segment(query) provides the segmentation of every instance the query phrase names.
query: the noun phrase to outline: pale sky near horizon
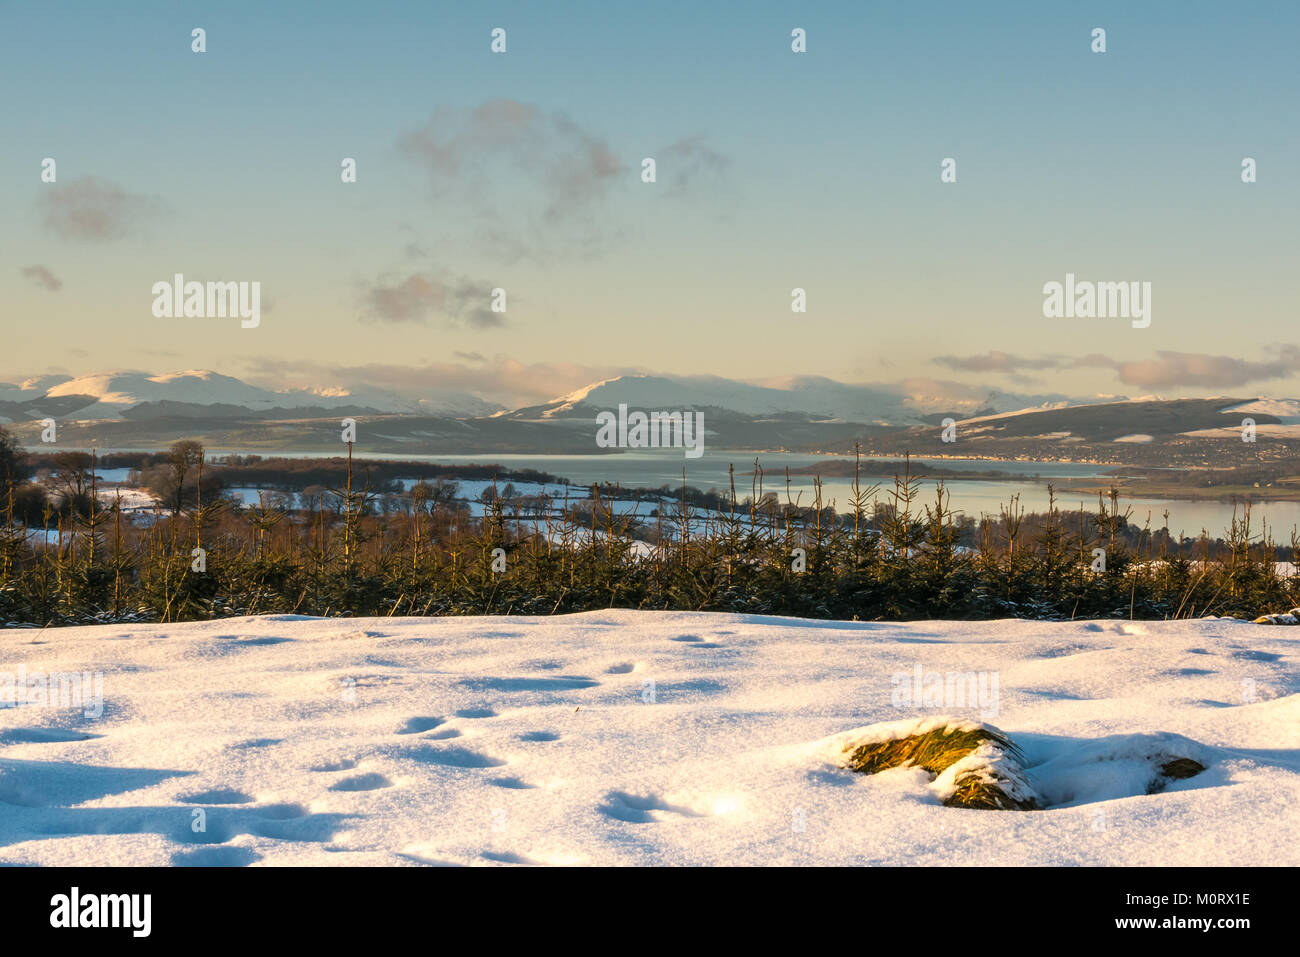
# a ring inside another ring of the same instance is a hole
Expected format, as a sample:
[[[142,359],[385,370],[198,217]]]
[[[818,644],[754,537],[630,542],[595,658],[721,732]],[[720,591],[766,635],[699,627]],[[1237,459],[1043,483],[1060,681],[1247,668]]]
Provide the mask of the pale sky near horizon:
[[[508,403],[546,398],[622,370],[753,379],[812,373],[847,381],[1070,394],[1300,394],[1295,331],[1300,4],[1183,2],[1062,4],[660,3],[51,3],[1,2],[0,294],[4,331],[0,378],[12,381],[43,373],[208,368],[263,384],[468,388]],[[1151,327],[1134,330],[1126,320],[1046,320],[1042,286],[1070,272],[1082,279],[1151,281]],[[153,317],[151,286],[180,272],[190,279],[262,282],[262,323]],[[507,290],[505,319],[486,310],[492,287]],[[791,313],[791,288],[807,289],[808,313]],[[344,156],[358,160],[357,183],[339,181]],[[641,158],[656,158],[658,182],[641,182]],[[507,53],[490,52],[492,28],[507,30]],[[957,183],[939,182],[944,157],[957,160]],[[1258,183],[1241,182],[1242,158],[1257,160]],[[57,160],[57,183],[40,182],[43,158]],[[792,28],[807,30],[807,53],[791,52]],[[192,28],[206,29],[207,53],[191,52]],[[1106,28],[1106,53],[1090,50],[1092,28]]]

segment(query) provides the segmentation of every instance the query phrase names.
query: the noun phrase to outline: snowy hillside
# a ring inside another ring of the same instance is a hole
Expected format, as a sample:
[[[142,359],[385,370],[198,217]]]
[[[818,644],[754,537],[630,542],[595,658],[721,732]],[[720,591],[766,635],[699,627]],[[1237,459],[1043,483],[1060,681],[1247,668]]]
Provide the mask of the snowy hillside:
[[[921,416],[935,412],[963,411],[970,413],[989,408],[1006,409],[1054,401],[1065,404],[1061,397],[1025,396],[994,392],[960,399],[941,391],[930,395],[914,387],[909,391],[896,386],[872,386],[844,383],[818,376],[792,376],[752,383],[712,376],[674,376],[626,375],[596,382],[540,406],[519,410],[518,414],[548,418],[588,414],[591,409],[616,409],[621,402],[638,409],[669,410],[688,408],[718,408],[753,417],[800,415],[851,422],[903,425],[916,423]]]
[[[1244,416],[1267,415],[1278,418],[1279,422],[1284,425],[1293,425],[1300,424],[1300,400],[1284,398],[1271,398],[1265,397],[1241,404],[1228,407],[1221,411],[1229,413],[1240,414]]]
[[[47,395],[51,397],[82,395],[95,398],[95,404],[78,410],[78,415],[89,418],[115,417],[125,410],[144,402],[167,401],[201,404],[226,404],[258,409],[273,407],[273,393],[247,384],[237,379],[208,371],[194,370],[157,376],[141,372],[122,372],[81,376],[70,379],[48,390]]]
[[[1259,422],[1256,428],[1257,435],[1261,437],[1291,439],[1300,437],[1300,400],[1294,399],[1265,397],[1224,408],[1222,412],[1243,418],[1250,417],[1272,417],[1277,419],[1277,423]],[[1240,434],[1241,427],[1238,421],[1218,429],[1189,430],[1183,434],[1195,437],[1233,437]]]
[[[0,708],[0,862],[54,864],[1119,864],[1300,865],[1300,678],[1296,629],[1218,620],[1168,623],[999,621],[892,624],[803,621],[735,615],[610,611],[552,618],[307,620],[283,616],[180,625],[112,626],[5,632],[4,672],[25,668],[27,683],[54,672],[103,671],[103,717],[66,707]],[[832,742],[864,725],[939,714],[988,720],[1020,743],[1046,811],[985,811],[943,807],[917,769],[860,776],[838,766]],[[899,680],[918,673],[979,673],[996,692],[980,709],[895,707]],[[1155,749],[1197,760],[1206,770],[1149,795],[1144,758]]]
[[[205,369],[162,374],[129,371],[69,376],[41,376],[18,383],[0,383],[0,421],[28,421],[48,415],[81,420],[143,418],[139,409],[153,403],[165,414],[169,404],[185,404],[190,415],[206,406],[225,416],[241,408],[255,414],[274,410],[360,408],[391,414],[462,418],[490,417],[502,422],[579,419],[588,423],[596,411],[617,409],[621,403],[638,410],[720,410],[737,419],[827,423],[854,423],[904,427],[936,424],[939,415],[956,415],[965,430],[1011,434],[1091,435],[1090,423],[1105,422],[1106,439],[1139,433],[1126,418],[1148,405],[1161,417],[1180,402],[1152,396],[1135,399],[1113,396],[1074,399],[1060,394],[1026,394],[964,386],[941,380],[917,378],[891,383],[853,384],[818,376],[787,376],[750,382],[716,376],[622,375],[598,381],[540,404],[509,409],[468,391],[438,387],[435,377],[419,394],[366,385],[268,389]],[[1169,434],[1225,435],[1228,423],[1218,413],[1281,417],[1282,425],[1261,424],[1262,434],[1293,434],[1300,425],[1300,399],[1257,399],[1234,405],[1230,399],[1222,405],[1204,399],[1201,417],[1162,419]],[[485,380],[481,390],[491,393],[494,383]],[[514,446],[528,443],[516,433]]]
[[[71,414],[80,419],[115,419],[141,404],[163,402],[208,406],[234,406],[257,412],[273,409],[363,407],[382,412],[456,416],[487,415],[501,408],[467,393],[430,387],[421,397],[413,398],[377,388],[356,389],[337,387],[272,391],[208,370],[193,370],[159,375],[129,371],[59,378],[51,384],[50,377],[28,380],[19,387],[0,385],[0,401],[31,403],[82,396],[87,401],[73,405]]]

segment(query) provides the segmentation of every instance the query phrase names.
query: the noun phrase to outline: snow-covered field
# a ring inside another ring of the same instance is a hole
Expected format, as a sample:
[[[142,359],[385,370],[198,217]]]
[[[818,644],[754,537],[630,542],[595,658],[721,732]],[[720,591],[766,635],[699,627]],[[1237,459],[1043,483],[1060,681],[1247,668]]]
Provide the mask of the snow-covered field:
[[[1300,863],[1300,679],[1296,629],[1219,620],[1169,623],[1000,621],[891,624],[811,621],[715,614],[610,611],[552,618],[366,619],[247,618],[195,624],[0,631],[0,700],[12,698],[19,668],[27,686],[57,673],[102,672],[102,716],[90,699],[78,707],[0,707],[0,862],[54,864],[1127,864],[1275,865]],[[838,768],[834,736],[874,723],[938,715],[990,721],[1025,748],[1031,781],[1051,806],[1043,811],[978,811],[941,806],[923,771],[902,769],[867,777]],[[1150,753],[1189,757],[1207,766],[1200,775],[1147,795]],[[985,695],[974,708],[926,699],[934,674],[965,673]]]

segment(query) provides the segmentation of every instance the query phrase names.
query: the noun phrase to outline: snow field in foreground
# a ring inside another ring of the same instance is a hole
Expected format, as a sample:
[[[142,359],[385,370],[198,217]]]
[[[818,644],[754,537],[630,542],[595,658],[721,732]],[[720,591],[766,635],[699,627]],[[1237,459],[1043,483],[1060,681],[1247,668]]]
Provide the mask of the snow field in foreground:
[[[828,622],[705,613],[609,611],[550,618],[310,619],[276,616],[187,624],[0,631],[0,701],[4,675],[103,672],[103,716],[68,707],[0,707],[0,862],[51,864],[1121,864],[1294,865],[1300,862],[1300,701],[1295,630],[1214,619],[1188,622]],[[980,811],[942,807],[924,771],[906,768],[865,777],[839,767],[844,741],[882,733],[868,724],[946,717],[995,723],[1024,750],[1032,783],[1051,806],[1042,812]],[[919,675],[970,675],[990,696],[974,708],[898,695]],[[1155,794],[1145,794],[1155,751],[1193,758],[1208,769]]]

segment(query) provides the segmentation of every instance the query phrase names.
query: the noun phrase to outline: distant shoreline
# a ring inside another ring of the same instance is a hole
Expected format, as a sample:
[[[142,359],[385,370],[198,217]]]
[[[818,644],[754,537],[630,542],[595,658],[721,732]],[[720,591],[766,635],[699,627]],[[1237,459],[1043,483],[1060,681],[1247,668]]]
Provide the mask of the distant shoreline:
[[[940,481],[946,484],[993,482],[1012,485],[1051,485],[1064,498],[1105,496],[1113,486],[1123,497],[1175,502],[1255,503],[1300,502],[1300,476],[1271,479],[1271,484],[1255,485],[1240,468],[1177,469],[1052,459],[1011,460],[985,456],[923,456],[910,457],[912,475],[927,486]],[[524,472],[544,467],[556,485],[587,486],[593,483],[565,473],[563,459],[604,459],[611,455],[636,460],[639,450],[614,450],[584,453],[532,453],[522,452],[429,454],[413,457],[383,452],[353,452],[354,460],[392,474],[409,464],[413,478],[422,470],[435,469],[440,472],[498,470],[502,481],[521,478]],[[735,468],[735,477],[747,481],[753,476],[752,461],[757,456],[765,478],[771,481],[785,474],[802,479],[852,480],[856,471],[866,485],[891,483],[902,471],[903,457],[856,459],[853,455],[719,449],[710,455],[712,467],[718,468],[722,459]],[[257,456],[264,466],[276,459],[289,459],[304,467],[313,462],[337,464],[346,458],[346,451],[234,451],[219,449],[207,452],[209,462],[235,456]],[[108,457],[161,455],[167,448],[111,449],[42,446],[23,450],[38,459],[62,452],[97,452],[102,461]],[[1055,476],[1027,470],[1035,466],[1084,465],[1111,469],[1113,474],[1082,476]],[[662,476],[649,475],[639,478],[633,475],[597,480],[597,484],[619,485],[630,489],[663,487]],[[1027,466],[1025,470],[948,468],[936,463],[945,461],[994,462]],[[763,467],[763,455],[817,459],[805,465]],[[717,482],[688,476],[688,485],[706,487]],[[1213,474],[1214,484],[1204,485],[1188,478]],[[1168,481],[1178,475],[1184,481]]]

